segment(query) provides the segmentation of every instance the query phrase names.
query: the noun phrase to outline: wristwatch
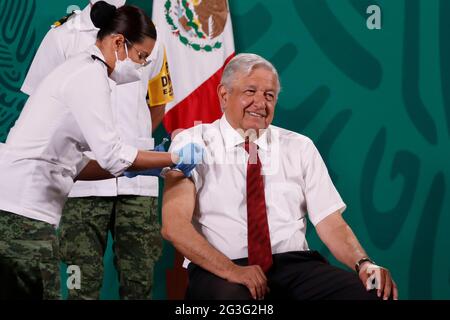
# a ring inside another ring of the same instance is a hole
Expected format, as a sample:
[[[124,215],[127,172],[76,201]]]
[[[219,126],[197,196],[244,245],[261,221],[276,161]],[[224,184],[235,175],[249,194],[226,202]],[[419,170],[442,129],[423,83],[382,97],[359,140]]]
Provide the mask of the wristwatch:
[[[359,274],[360,268],[362,264],[366,262],[371,262],[369,263],[375,264],[375,262],[371,259],[369,257],[365,257],[361,259],[355,264],[355,270],[357,274]]]

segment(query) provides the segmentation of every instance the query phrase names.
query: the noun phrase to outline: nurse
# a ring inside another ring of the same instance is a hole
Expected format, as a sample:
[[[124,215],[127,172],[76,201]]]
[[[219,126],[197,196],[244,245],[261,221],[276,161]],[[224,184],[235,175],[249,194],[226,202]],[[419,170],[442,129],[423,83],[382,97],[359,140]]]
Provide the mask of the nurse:
[[[1,270],[13,271],[15,282],[8,276],[8,282],[1,279],[2,292],[12,292],[20,287],[20,297],[56,299],[60,296],[58,261],[58,247],[54,228],[59,224],[63,205],[75,180],[90,179],[96,180],[121,176],[126,171],[144,171],[149,169],[167,167],[181,171],[187,176],[201,159],[202,151],[200,147],[191,144],[184,147],[176,154],[141,150],[123,142],[119,137],[113,119],[111,104],[109,77],[119,84],[132,83],[140,78],[139,70],[147,63],[148,54],[154,49],[156,34],[151,22],[142,10],[131,6],[124,6],[118,9],[100,2],[92,7],[94,22],[99,29],[96,43],[85,52],[61,64],[42,81],[28,100],[19,118],[9,134],[5,143],[0,145],[0,258]],[[83,154],[91,150],[97,161],[89,159]],[[12,287],[11,291],[4,287],[5,282]]]
[[[119,294],[121,299],[150,299],[153,285],[153,270],[162,250],[162,240],[158,212],[158,177],[139,175],[133,178],[121,177],[98,181],[77,181],[73,186],[64,207],[58,234],[60,257],[65,264],[79,266],[81,273],[81,286],[68,288],[68,299],[99,299],[103,280],[103,259],[108,239],[108,230],[112,235],[115,256],[114,263],[119,276]],[[166,103],[172,100],[169,80],[168,65],[163,45],[158,38],[151,53],[138,51],[144,55],[150,54],[147,65],[140,70],[141,80],[119,85],[110,78],[111,94],[111,106],[114,120],[119,135],[124,142],[140,149],[150,150],[155,148],[152,132],[161,122]],[[92,7],[98,0],[91,0],[89,4],[81,11],[75,11],[68,19],[62,18],[63,23],[55,23],[44,38],[36,54],[22,87],[24,93],[31,95],[45,76],[66,60],[87,49],[95,43],[99,29],[95,26],[91,18]],[[107,0],[106,2],[118,8],[125,4],[125,0]],[[136,51],[138,44],[129,50]],[[88,152],[89,158],[94,156]],[[148,104],[146,97],[148,92]]]

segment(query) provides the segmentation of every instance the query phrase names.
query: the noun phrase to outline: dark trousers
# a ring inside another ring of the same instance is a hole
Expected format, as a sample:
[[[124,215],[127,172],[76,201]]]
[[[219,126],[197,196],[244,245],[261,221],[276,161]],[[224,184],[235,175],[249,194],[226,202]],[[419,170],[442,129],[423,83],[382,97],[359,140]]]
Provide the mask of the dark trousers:
[[[355,272],[346,271],[331,265],[316,251],[304,251],[300,252],[290,252],[273,255],[273,264],[267,275],[270,292],[265,299],[317,300],[377,300],[376,290],[366,291],[365,287]],[[192,263],[188,266],[189,283],[185,299],[194,300],[247,300],[252,299],[250,292],[246,286],[229,282]],[[247,259],[232,260],[237,264],[243,266],[249,265]]]
[[[118,273],[120,299],[132,300],[150,299],[153,286],[154,267],[162,252],[162,240],[158,215],[158,199],[153,197],[126,195],[120,195],[116,197],[89,197],[71,198],[66,202],[59,228],[60,256],[62,261],[69,265],[78,265],[81,272],[81,288],[68,290],[68,299],[99,299],[102,286],[103,274],[103,259],[107,245],[108,231],[111,231],[114,242],[114,264]]]

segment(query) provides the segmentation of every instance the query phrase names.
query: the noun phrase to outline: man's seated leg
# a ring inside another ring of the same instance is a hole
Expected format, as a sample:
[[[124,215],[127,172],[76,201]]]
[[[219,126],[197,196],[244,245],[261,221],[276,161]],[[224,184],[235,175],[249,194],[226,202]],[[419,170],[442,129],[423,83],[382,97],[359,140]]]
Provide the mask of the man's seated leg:
[[[331,265],[327,263],[323,257],[316,251],[311,251],[307,252],[292,252],[274,255],[274,264],[269,276],[271,281],[279,287],[284,288],[289,295],[289,299],[302,300],[378,300],[376,290],[367,291],[356,273],[347,271]]]
[[[250,292],[246,286],[240,284],[232,283],[211,273],[192,263],[190,263],[188,268],[189,282],[186,294],[186,299],[189,300],[251,300],[252,298]]]

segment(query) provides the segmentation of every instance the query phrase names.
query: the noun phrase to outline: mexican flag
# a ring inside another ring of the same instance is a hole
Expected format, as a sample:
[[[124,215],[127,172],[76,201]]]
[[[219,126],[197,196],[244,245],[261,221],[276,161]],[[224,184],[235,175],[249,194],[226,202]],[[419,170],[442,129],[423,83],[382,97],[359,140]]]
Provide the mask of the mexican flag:
[[[174,93],[174,100],[166,105],[166,114],[164,120],[164,125],[167,131],[171,133],[175,130],[181,128],[188,128],[199,122],[210,123],[221,117],[221,111],[217,94],[217,87],[220,81],[224,65],[234,56],[234,44],[231,19],[227,0],[153,0],[153,19],[158,32],[158,38],[162,40],[165,45]]]

